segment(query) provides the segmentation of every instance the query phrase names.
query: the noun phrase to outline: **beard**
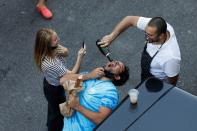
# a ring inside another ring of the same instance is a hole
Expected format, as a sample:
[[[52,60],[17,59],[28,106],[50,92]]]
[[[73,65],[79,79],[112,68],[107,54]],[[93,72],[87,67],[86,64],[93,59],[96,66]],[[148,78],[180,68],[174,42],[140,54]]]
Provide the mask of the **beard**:
[[[145,42],[147,43],[151,43],[158,42],[159,41],[159,37],[155,37],[157,38],[152,39],[149,37],[145,35]]]
[[[159,41],[159,39],[146,39],[146,42],[149,43],[154,43]]]
[[[114,79],[115,74],[110,71],[105,69],[105,66],[103,66],[105,76],[104,74],[104,76],[111,79]]]

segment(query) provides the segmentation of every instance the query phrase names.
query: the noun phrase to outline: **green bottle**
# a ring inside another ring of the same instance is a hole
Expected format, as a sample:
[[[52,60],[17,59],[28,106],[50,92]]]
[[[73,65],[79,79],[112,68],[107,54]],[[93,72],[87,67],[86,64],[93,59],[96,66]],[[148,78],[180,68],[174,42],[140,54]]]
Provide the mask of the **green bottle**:
[[[103,55],[107,57],[110,62],[114,60],[111,58],[111,54],[108,47],[102,47],[98,44],[100,41],[100,40],[99,38],[96,42],[96,44],[99,50]]]

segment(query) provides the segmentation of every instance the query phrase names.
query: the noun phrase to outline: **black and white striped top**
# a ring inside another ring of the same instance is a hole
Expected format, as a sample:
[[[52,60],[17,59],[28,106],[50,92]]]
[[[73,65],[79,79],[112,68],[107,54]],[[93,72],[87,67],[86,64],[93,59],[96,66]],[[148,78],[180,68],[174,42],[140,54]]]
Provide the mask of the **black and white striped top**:
[[[44,76],[48,82],[50,84],[55,86],[59,86],[60,84],[60,79],[63,75],[67,73],[68,69],[67,68],[66,63],[62,56],[58,56],[54,58],[47,57],[43,58],[41,67],[42,69],[42,73],[43,71]]]

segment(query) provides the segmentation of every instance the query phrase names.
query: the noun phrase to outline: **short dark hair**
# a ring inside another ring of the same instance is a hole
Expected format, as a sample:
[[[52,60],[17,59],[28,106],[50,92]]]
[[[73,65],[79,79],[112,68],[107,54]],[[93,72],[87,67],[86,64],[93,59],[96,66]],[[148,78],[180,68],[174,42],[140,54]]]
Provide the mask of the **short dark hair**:
[[[112,82],[115,86],[120,86],[124,85],[129,78],[129,69],[126,65],[125,67],[125,70],[121,73],[119,74],[120,78],[119,80],[114,79]]]
[[[161,17],[155,17],[153,18],[149,21],[148,26],[153,26],[157,28],[157,34],[158,36],[162,34],[162,33],[166,33],[167,31],[167,25],[165,20]]]

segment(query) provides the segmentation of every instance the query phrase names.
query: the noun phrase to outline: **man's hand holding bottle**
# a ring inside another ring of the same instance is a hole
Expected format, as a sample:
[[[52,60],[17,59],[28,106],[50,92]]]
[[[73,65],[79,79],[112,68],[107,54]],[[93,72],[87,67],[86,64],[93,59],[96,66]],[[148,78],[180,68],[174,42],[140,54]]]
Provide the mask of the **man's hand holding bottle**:
[[[114,39],[113,35],[111,34],[107,35],[105,35],[101,40],[101,41],[97,43],[102,47],[106,47],[110,45]]]

